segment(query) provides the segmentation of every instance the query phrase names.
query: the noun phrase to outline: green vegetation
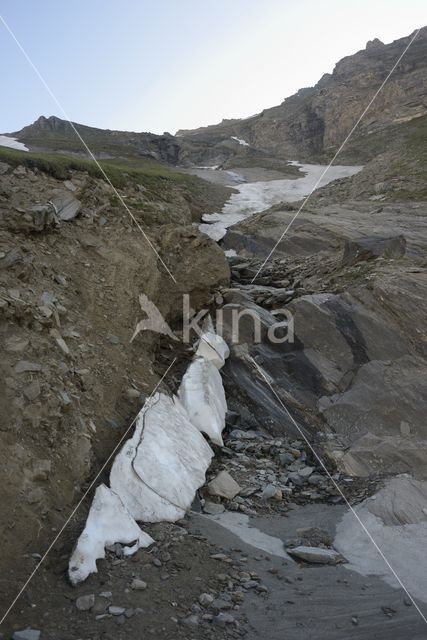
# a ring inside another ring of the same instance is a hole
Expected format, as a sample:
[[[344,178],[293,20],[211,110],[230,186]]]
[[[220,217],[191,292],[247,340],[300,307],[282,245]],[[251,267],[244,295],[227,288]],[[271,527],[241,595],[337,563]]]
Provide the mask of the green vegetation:
[[[187,201],[196,219],[201,213],[214,211],[221,207],[231,192],[229,188],[207,182],[195,176],[174,170],[165,165],[150,159],[133,159],[123,160],[117,159],[99,160],[99,166],[93,160],[51,153],[35,153],[16,150],[0,146],[0,160],[14,167],[21,165],[33,170],[39,170],[59,180],[65,180],[71,177],[74,172],[87,172],[91,177],[106,180],[106,176],[116,188],[120,189],[133,184],[144,186],[145,194],[149,199],[171,203],[176,199],[177,189]],[[117,196],[111,197],[118,200]]]
[[[149,186],[145,183],[160,179],[171,180],[185,184],[191,181],[192,177],[172,170],[158,162],[145,159],[135,160],[121,160],[115,159],[98,161],[101,168],[93,160],[57,154],[41,153],[33,153],[11,149],[5,147],[0,149],[0,160],[14,166],[22,165],[29,168],[39,170],[61,180],[67,179],[73,171],[84,171],[93,177],[105,179],[104,172],[115,186],[120,188],[130,181]]]
[[[286,176],[293,177],[297,177],[302,175],[296,166],[289,164],[287,160],[275,157],[263,155],[248,155],[239,154],[232,157],[225,162],[223,166],[227,169],[240,168],[262,168],[279,172]]]

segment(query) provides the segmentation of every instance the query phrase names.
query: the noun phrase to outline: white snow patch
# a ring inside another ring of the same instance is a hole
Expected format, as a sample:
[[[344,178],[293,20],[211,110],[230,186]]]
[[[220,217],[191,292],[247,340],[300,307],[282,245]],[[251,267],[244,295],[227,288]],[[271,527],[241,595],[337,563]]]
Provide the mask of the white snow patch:
[[[157,392],[143,408],[138,417],[133,437],[126,442],[114,461],[110,476],[111,487],[121,498],[134,518],[139,521],[151,522],[168,521],[172,522],[182,518],[194,499],[195,492],[205,481],[205,473],[213,456],[213,452],[199,431],[190,421],[188,413],[176,398],[172,398]]]
[[[97,570],[96,559],[105,557],[105,547],[118,542],[134,545],[125,549],[125,553],[132,553],[142,546],[147,546],[154,541],[139,528],[136,522],[176,521],[182,518],[190,507],[197,489],[204,484],[206,471],[214,454],[201,432],[207,433],[213,442],[222,444],[221,434],[225,425],[226,399],[219,370],[230,353],[223,339],[215,333],[210,316],[206,322],[195,356],[184,377],[180,389],[180,394],[186,407],[175,397],[171,398],[159,392],[148,400],[138,415],[133,436],[127,440],[115,459],[110,474],[110,489],[104,485],[98,486],[84,530],[78,541],[69,563],[69,578],[75,585]]]
[[[183,405],[187,410],[191,421],[199,431],[206,434],[213,443],[223,447],[222,432],[225,426],[225,416],[227,409],[226,401],[221,376],[217,368],[212,362],[201,357],[196,357],[190,365],[183,377],[178,393],[180,399]]]
[[[353,175],[359,172],[364,167],[360,166],[331,166],[325,175],[321,178],[326,166],[322,165],[291,163],[297,166],[306,174],[300,178],[253,182],[233,185],[237,192],[232,194],[230,198],[225,204],[221,213],[204,214],[202,218],[203,222],[199,227],[201,231],[216,241],[222,239],[226,233],[227,228],[256,213],[263,211],[280,202],[291,202],[300,200],[310,194],[318,180],[322,178],[316,188],[321,187],[336,179]]]
[[[426,563],[421,560],[425,557],[425,551],[427,536],[427,482],[417,482],[403,475],[390,480],[382,490],[372,497],[367,499],[355,507],[356,513],[402,582],[411,594],[423,602],[427,602],[427,578]],[[366,576],[372,575],[379,576],[392,587],[402,588],[373,544],[371,539],[356,520],[353,512],[347,511],[337,527],[334,546],[348,561],[345,567]]]
[[[238,145],[247,146],[251,146],[246,141],[235,136],[231,136],[231,139],[238,142],[240,144]]]
[[[8,147],[14,149],[18,150],[27,151],[28,153],[29,150],[26,146],[26,145],[20,142],[16,139],[12,137],[3,135],[0,135],[0,146]]]
[[[97,488],[85,526],[70,559],[69,566],[69,576],[73,585],[86,579],[90,573],[97,573],[96,559],[105,558],[105,547],[118,542],[129,546],[124,549],[125,555],[130,555],[136,552],[139,548],[151,545],[154,541],[150,536],[141,530],[118,496],[103,483]]]
[[[217,334],[213,331],[205,331],[202,335],[200,339],[196,353],[196,356],[201,356],[206,360],[211,361],[217,369],[221,369],[230,353],[228,346],[222,337]]]

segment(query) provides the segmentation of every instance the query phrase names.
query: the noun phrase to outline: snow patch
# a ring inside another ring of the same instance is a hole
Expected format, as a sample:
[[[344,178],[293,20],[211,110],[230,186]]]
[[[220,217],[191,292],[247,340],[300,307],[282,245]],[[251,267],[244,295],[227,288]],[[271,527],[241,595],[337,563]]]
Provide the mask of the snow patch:
[[[230,353],[228,346],[222,337],[212,331],[205,331],[202,335],[196,352],[196,356],[201,356],[206,360],[211,361],[218,370],[223,367]]]
[[[240,144],[238,145],[247,146],[251,146],[246,141],[235,136],[231,136],[231,139],[238,142]]]
[[[26,146],[26,145],[20,142],[15,138],[9,136],[1,135],[0,136],[0,146],[2,146],[18,150],[27,151],[28,153],[29,149]]]
[[[221,213],[206,214],[202,216],[203,223],[199,225],[199,230],[217,242],[224,237],[229,227],[256,213],[261,212],[281,202],[292,202],[300,200],[310,194],[318,181],[317,189],[336,179],[351,176],[359,172],[364,167],[360,166],[331,166],[324,176],[326,165],[300,164],[294,161],[290,164],[298,167],[306,174],[302,177],[293,179],[286,179],[237,184],[232,186],[238,193],[233,193],[222,209]]]
[[[96,560],[105,557],[105,547],[118,542],[126,544],[125,553],[129,554],[144,546],[148,546],[154,541],[138,527],[136,521],[144,522],[175,521],[181,519],[190,507],[197,489],[204,484],[206,473],[214,453],[202,434],[206,433],[214,443],[222,444],[221,433],[225,426],[226,402],[220,371],[230,351],[223,339],[215,333],[212,320],[208,318],[194,358],[183,378],[179,392],[182,401],[158,392],[147,401],[137,417],[134,433],[126,442],[114,460],[110,475],[111,489],[104,485],[97,488],[85,527],[70,558],[69,577],[75,585],[97,570]]]
[[[402,582],[411,594],[423,602],[427,602],[427,574],[421,558],[425,558],[425,546],[427,538],[427,482],[416,481],[405,474],[391,480],[375,495],[354,507],[356,513]],[[348,561],[345,567],[365,576],[373,575],[378,576],[394,588],[401,588],[401,586],[373,544],[371,539],[357,521],[352,511],[347,511],[337,527],[334,546]]]
[[[191,421],[199,431],[206,434],[215,445],[223,446],[222,433],[225,426],[225,416],[227,409],[226,401],[221,376],[217,368],[211,361],[201,357],[196,357],[190,365],[183,377],[178,393],[183,405],[187,410]]]
[[[145,522],[174,521],[181,519],[192,502],[196,491],[205,482],[205,473],[213,456],[213,452],[197,428],[192,424],[188,413],[176,398],[171,398],[161,393],[156,393],[143,408],[138,417],[133,437],[127,441],[115,459],[110,476],[111,487],[121,498],[132,515],[136,520]]]
[[[97,488],[84,529],[72,554],[69,565],[69,577],[73,585],[86,579],[90,573],[97,573],[96,559],[105,558],[105,548],[117,542],[128,545],[124,550],[125,555],[133,555],[139,548],[150,546],[154,541],[150,536],[141,530],[124,505],[119,496],[103,484]]]

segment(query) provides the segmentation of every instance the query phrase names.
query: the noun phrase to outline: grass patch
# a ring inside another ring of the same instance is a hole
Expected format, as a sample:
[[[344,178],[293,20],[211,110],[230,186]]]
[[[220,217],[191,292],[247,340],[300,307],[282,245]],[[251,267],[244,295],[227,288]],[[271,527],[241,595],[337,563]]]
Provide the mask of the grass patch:
[[[4,147],[0,147],[0,160],[14,167],[21,165],[33,170],[38,170],[59,180],[65,180],[71,178],[74,172],[86,172],[90,177],[106,180],[105,174],[117,190],[127,186],[140,185],[145,188],[145,195],[153,200],[173,203],[176,198],[178,190],[187,201],[191,209],[196,217],[203,212],[209,213],[222,207],[232,190],[226,187],[209,183],[195,176],[177,171],[154,160],[137,158],[124,160],[118,159],[98,160],[103,172],[93,160],[58,154],[25,152]],[[117,195],[111,197],[118,201]]]

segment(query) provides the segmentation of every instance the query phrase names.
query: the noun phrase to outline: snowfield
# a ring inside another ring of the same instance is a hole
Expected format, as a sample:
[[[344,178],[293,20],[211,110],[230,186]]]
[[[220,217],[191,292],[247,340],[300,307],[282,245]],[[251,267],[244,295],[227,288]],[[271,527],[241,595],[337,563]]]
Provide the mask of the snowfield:
[[[29,151],[29,149],[22,143],[15,139],[15,138],[3,135],[0,135],[0,146],[8,147],[13,149],[25,151]]]
[[[285,179],[237,184],[231,185],[239,192],[233,194],[223,208],[221,213],[207,214],[203,215],[203,222],[199,227],[201,231],[217,241],[224,237],[227,228],[243,220],[253,214],[263,211],[280,202],[292,202],[300,200],[310,194],[315,187],[319,188],[337,179],[351,176],[362,170],[363,166],[331,166],[323,176],[326,165],[303,164],[291,162],[306,174],[302,177],[294,179]]]

